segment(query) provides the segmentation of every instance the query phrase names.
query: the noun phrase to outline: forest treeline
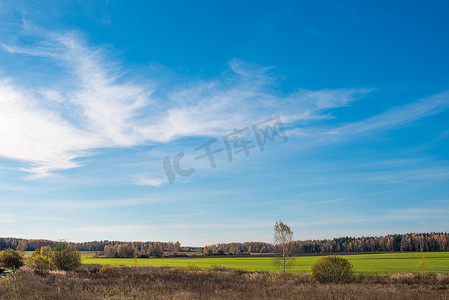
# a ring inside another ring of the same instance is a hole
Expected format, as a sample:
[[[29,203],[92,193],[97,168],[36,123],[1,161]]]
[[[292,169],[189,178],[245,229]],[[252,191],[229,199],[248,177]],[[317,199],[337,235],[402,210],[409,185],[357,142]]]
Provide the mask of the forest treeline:
[[[331,240],[313,240],[297,241],[293,242],[297,254],[314,253],[359,252],[381,252],[404,251],[449,251],[449,233],[437,232],[435,233],[421,233],[395,234],[377,237],[347,237],[335,238]],[[274,253],[275,246],[269,243],[259,242],[247,242],[243,243],[225,243],[205,246],[203,251],[207,254],[236,253]]]
[[[148,253],[155,253],[159,254],[161,251],[170,253],[179,252],[201,252],[204,247],[181,247],[180,242],[135,242],[113,241],[104,240],[106,241],[98,241],[69,243],[74,246],[80,251],[95,251],[100,252],[104,251],[111,257],[121,257],[118,253],[122,254],[132,252],[127,249],[132,249],[137,256],[143,256]],[[54,247],[60,241],[55,241],[43,239],[32,239],[10,238],[0,238],[0,250],[9,249],[15,249],[21,251],[34,251],[39,248],[46,246]]]
[[[403,251],[449,251],[449,233],[437,232],[435,233],[421,233],[395,234],[377,237],[348,237],[336,238],[329,240],[315,240],[297,241],[293,242],[297,254],[314,253],[351,252],[380,252]],[[273,253],[275,249],[273,244],[262,242],[223,243],[205,246],[206,247],[181,247],[180,242],[135,242],[109,241],[97,241],[72,243],[79,251],[92,251],[103,252],[104,257],[139,257],[160,256],[164,253],[202,252],[206,255],[240,254],[247,253]],[[32,251],[44,246],[52,246],[56,245],[57,241],[34,239],[6,238],[0,238],[0,250],[7,249],[16,249],[22,251]]]

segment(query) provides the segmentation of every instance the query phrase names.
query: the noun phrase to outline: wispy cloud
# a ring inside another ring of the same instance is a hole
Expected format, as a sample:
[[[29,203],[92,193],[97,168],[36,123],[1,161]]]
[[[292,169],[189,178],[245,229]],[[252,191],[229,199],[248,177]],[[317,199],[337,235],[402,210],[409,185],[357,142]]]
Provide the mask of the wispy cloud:
[[[135,182],[136,185],[143,186],[151,186],[156,187],[161,185],[167,181],[159,178],[151,178],[141,177],[143,178],[138,178]]]
[[[15,218],[13,214],[0,214],[0,223],[10,223],[15,221]]]
[[[34,46],[2,45],[3,49],[14,56],[23,55],[48,59],[63,68],[63,72],[54,77],[53,87],[23,86],[16,78],[0,77],[0,142],[3,146],[0,150],[0,156],[29,164],[21,170],[31,173],[30,179],[50,176],[54,171],[80,167],[77,158],[92,155],[101,148],[126,147],[150,143],[167,142],[180,137],[217,135],[239,126],[243,127],[275,115],[282,115],[287,122],[328,118],[328,109],[347,105],[367,90],[326,90],[316,91],[302,90],[286,95],[280,95],[273,86],[274,79],[269,75],[271,69],[248,64],[238,60],[231,60],[229,74],[220,79],[207,82],[193,82],[186,86],[176,86],[163,93],[164,97],[155,97],[153,92],[159,88],[156,82],[151,80],[141,83],[125,81],[122,76],[123,72],[119,64],[108,60],[103,50],[89,47],[75,32],[61,34],[48,32]],[[155,186],[160,184],[152,179],[140,183]]]
[[[372,131],[392,128],[405,125],[416,120],[447,110],[449,107],[449,92],[444,92],[439,94],[397,107],[392,108],[382,113],[363,120],[345,125],[327,132],[328,135],[345,136],[351,136]]]
[[[318,144],[325,144],[335,142],[340,142],[348,139],[352,139],[358,136],[382,131],[391,130],[409,125],[415,121],[443,112],[449,109],[449,92],[447,91],[425,98],[417,100],[411,99],[412,102],[399,106],[391,108],[379,114],[367,118],[342,125],[338,124],[331,126],[323,127],[309,126],[301,128],[292,128],[288,130],[289,136],[293,136],[308,140],[307,146],[312,147]],[[448,134],[443,132],[437,140],[443,139]]]
[[[39,201],[31,202],[27,200],[17,200],[5,199],[7,200],[0,199],[0,205],[2,208],[19,209],[25,206],[31,209],[44,209],[47,211],[66,211],[100,209],[118,207],[140,206],[149,204],[164,203],[172,200],[167,197],[153,197],[151,198],[134,198],[103,200],[86,201],[82,199],[78,200],[70,200],[60,199],[49,201]]]
[[[157,226],[145,225],[123,225],[121,226],[91,226],[78,228],[75,230],[86,232],[104,233],[113,232],[128,232],[137,230],[142,229],[157,229]]]
[[[50,201],[45,201],[39,202],[38,207],[44,207],[58,209],[68,209],[72,210],[79,209],[81,210],[86,209],[100,208],[128,206],[135,206],[147,204],[163,202],[165,199],[156,197],[155,198],[143,199],[133,199],[111,200],[107,200],[85,201],[70,201],[66,200]]]
[[[448,210],[448,206],[438,206],[440,207],[424,208],[415,207],[404,209],[390,209],[381,214],[365,214],[357,216],[349,215],[341,215],[337,216],[334,214],[321,215],[312,217],[300,222],[290,221],[289,225],[295,228],[311,228],[315,226],[330,225],[378,224],[380,222],[387,222],[406,223],[413,220],[417,221],[432,220],[445,221]],[[162,222],[166,228],[181,230],[190,230],[202,228],[215,229],[255,229],[269,230],[273,225],[273,218],[265,219],[267,218],[249,222],[240,219],[230,220],[223,220],[219,223],[199,222]],[[114,231],[123,232],[142,229],[157,229],[161,223],[138,225],[108,226],[90,226],[78,228],[77,231],[94,232],[109,232]],[[342,231],[338,234],[342,235],[344,231]]]
[[[407,222],[413,220],[417,221],[420,220],[433,220],[446,221],[446,217],[449,212],[449,207],[434,207],[432,208],[409,208],[400,210],[394,209],[387,211],[383,214],[375,215],[347,216],[321,216],[321,218],[317,218],[309,221],[299,222],[291,222],[290,225],[297,227],[309,227],[317,225],[328,225],[349,224],[347,225],[356,224],[375,224],[381,222]]]

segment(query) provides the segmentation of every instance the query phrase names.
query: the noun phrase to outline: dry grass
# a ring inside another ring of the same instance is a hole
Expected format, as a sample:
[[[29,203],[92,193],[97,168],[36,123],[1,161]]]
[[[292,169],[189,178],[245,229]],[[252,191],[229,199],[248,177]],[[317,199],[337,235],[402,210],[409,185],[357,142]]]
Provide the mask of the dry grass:
[[[449,275],[396,274],[377,277],[358,276],[350,284],[320,284],[313,282],[310,274],[249,273],[234,271],[218,267],[208,271],[167,268],[137,267],[117,267],[87,266],[82,270],[76,273],[52,272],[44,276],[36,275],[31,269],[23,268],[17,272],[15,277],[0,278],[0,299],[7,299],[132,299],[445,299],[449,299]]]

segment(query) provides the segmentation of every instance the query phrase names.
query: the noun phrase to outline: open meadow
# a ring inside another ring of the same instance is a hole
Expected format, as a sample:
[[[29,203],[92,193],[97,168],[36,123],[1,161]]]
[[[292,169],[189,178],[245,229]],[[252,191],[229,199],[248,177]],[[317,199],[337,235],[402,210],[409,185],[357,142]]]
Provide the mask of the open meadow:
[[[94,258],[92,253],[83,252],[82,257],[82,263],[85,264],[149,266],[208,269],[215,266],[252,272],[256,271],[263,272],[279,272],[280,268],[274,265],[272,257],[260,257],[256,256],[242,257],[210,257],[168,258],[141,258],[136,260],[129,258]],[[387,253],[375,254],[341,255],[350,261],[354,266],[355,273],[372,274],[414,272],[418,270],[418,264],[422,257],[423,253],[411,252],[406,253]],[[424,272],[431,273],[449,273],[449,252],[426,252],[425,257]],[[303,256],[295,258],[295,262],[288,272],[303,273],[307,273],[311,271],[311,266],[322,256]]]

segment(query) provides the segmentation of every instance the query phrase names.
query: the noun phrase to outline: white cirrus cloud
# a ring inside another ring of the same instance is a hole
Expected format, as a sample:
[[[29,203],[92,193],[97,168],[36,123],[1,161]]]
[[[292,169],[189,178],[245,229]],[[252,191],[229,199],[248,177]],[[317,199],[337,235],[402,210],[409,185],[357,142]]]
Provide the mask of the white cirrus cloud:
[[[138,178],[135,182],[136,185],[143,186],[151,186],[156,187],[161,185],[167,181],[159,178],[154,178],[140,177],[142,178]]]
[[[230,71],[219,80],[194,82],[184,86],[173,86],[160,97],[155,97],[153,92],[161,88],[155,80],[149,80],[143,83],[125,81],[121,73],[121,67],[116,63],[108,61],[102,50],[89,47],[76,33],[55,34],[49,32],[39,44],[26,46],[2,45],[3,50],[7,51],[13,60],[26,56],[51,62],[63,70],[56,74],[50,87],[21,85],[19,79],[3,71],[0,76],[0,157],[23,162],[27,166],[20,169],[31,174],[30,179],[52,175],[56,171],[79,167],[76,158],[92,155],[100,148],[127,147],[149,143],[167,142],[177,138],[193,136],[212,136],[222,134],[227,131],[279,115],[287,122],[306,121],[329,118],[329,109],[345,106],[368,90],[323,90],[319,91],[299,90],[290,94],[280,94],[273,85],[274,80],[270,75],[270,68],[247,64],[235,59],[230,62]],[[157,186],[159,182],[144,179],[141,184]],[[49,72],[42,66],[42,73]]]

